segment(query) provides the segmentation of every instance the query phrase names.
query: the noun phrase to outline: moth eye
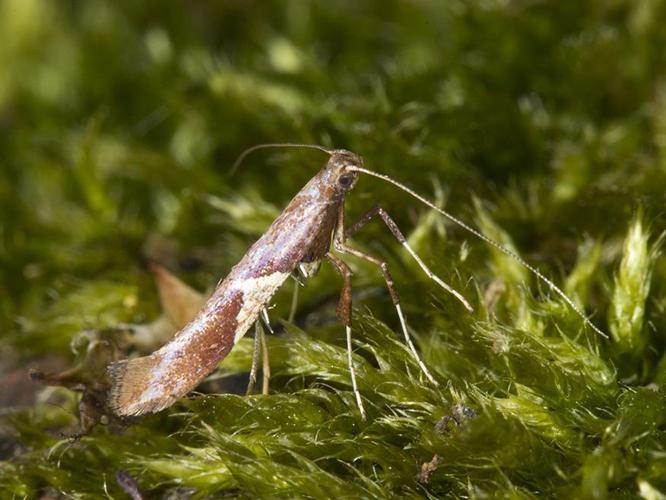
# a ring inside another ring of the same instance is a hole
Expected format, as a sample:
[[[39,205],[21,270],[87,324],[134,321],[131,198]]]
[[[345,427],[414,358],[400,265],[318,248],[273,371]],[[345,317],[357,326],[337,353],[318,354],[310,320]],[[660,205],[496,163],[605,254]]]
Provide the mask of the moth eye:
[[[353,181],[353,176],[349,175],[344,175],[339,178],[339,185],[344,188],[350,187]]]

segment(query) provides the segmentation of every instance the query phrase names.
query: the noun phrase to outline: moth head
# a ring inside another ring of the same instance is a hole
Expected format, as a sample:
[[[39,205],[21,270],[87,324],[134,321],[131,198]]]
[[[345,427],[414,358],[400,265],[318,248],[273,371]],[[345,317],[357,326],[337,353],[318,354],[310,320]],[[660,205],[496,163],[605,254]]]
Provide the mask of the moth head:
[[[333,169],[335,177],[336,187],[340,192],[346,192],[352,189],[356,183],[358,178],[358,173],[356,169],[363,166],[363,161],[361,157],[346,150],[335,150],[331,152],[331,157],[328,163],[329,167]]]

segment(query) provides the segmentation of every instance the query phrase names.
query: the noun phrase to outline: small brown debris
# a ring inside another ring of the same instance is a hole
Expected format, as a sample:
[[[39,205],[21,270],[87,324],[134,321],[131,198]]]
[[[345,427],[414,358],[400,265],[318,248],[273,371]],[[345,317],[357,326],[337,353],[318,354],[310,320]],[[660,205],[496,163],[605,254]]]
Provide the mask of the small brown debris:
[[[431,475],[436,471],[442,461],[439,455],[435,454],[431,460],[422,464],[420,471],[418,475],[418,481],[423,484],[428,484],[430,480]]]

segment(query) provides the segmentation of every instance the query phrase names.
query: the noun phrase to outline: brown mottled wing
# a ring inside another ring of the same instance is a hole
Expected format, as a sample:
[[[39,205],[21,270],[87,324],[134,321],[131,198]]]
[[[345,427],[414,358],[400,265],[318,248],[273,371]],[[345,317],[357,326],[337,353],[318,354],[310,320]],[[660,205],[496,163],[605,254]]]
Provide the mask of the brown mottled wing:
[[[212,371],[250,327],[275,292],[302,260],[312,261],[318,259],[328,250],[341,199],[328,194],[328,187],[324,169],[306,185],[264,235],[253,246],[220,285],[198,314],[166,345],[148,356],[112,363],[108,369],[112,384],[108,402],[111,410],[119,416],[139,415],[164,409],[191,390]]]

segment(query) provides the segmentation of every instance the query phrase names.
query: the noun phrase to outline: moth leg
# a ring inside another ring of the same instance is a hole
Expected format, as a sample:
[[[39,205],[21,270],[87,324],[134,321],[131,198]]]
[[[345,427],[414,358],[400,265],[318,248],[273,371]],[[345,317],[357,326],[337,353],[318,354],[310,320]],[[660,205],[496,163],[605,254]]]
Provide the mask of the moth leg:
[[[439,384],[434,378],[425,365],[419,355],[414,345],[408,332],[404,315],[400,303],[398,294],[392,277],[390,273],[386,262],[366,253],[347,246],[343,243],[336,243],[336,249],[340,251],[360,258],[375,264],[382,270],[386,285],[398,315],[403,335],[406,342],[413,356],[423,373],[434,386]]]
[[[271,374],[270,369],[269,356],[266,338],[262,330],[261,340],[263,368],[262,369],[262,395],[269,395],[269,383]]]
[[[345,242],[346,237],[359,230],[373,215],[373,211],[379,214],[380,207],[371,210],[347,231],[344,229],[344,209],[341,207],[339,212],[338,223],[333,241],[334,248],[338,251],[352,255],[370,262],[376,265],[381,269],[386,285],[399,318],[402,332],[405,340],[413,356],[423,373],[433,385],[437,386],[438,384],[421,359],[414,345],[408,332],[398,293],[386,262],[367,253],[348,246]]]
[[[313,277],[317,273],[320,266],[320,260],[309,262],[302,262],[297,265],[295,270],[292,273],[295,283],[293,290],[290,311],[288,317],[288,322],[293,323],[295,316],[298,303],[299,290],[298,286],[304,286],[301,280]]]
[[[326,256],[336,269],[343,279],[343,285],[339,301],[336,310],[336,314],[345,327],[347,347],[347,359],[353,390],[362,419],[366,420],[366,415],[362,400],[357,385],[355,368],[353,363],[352,348],[351,311],[352,300],[351,285],[351,270],[342,260],[329,252]]]
[[[358,221],[348,228],[346,228],[341,236],[343,242],[356,233],[362,228],[374,217],[379,215],[392,234],[398,241],[403,246],[429,278],[455,297],[463,304],[468,311],[474,311],[468,301],[457,291],[443,281],[425,264],[408,243],[405,237],[396,224],[384,209],[380,206],[376,205],[365,213]]]
[[[262,340],[264,336],[264,332],[260,320],[255,321],[255,326],[252,361],[248,384],[246,392],[246,396],[253,393],[256,384],[258,369],[258,362],[260,353],[262,346]]]
[[[294,280],[294,284],[290,309],[287,321],[290,323],[294,322],[296,311],[298,303],[299,292],[300,282]]]
[[[268,395],[269,391],[269,383],[271,374],[268,349],[267,344],[266,337],[262,328],[260,339],[261,339],[262,361],[262,395]],[[271,326],[267,310],[265,307],[262,311],[262,318],[270,334],[274,336],[274,332]]]

